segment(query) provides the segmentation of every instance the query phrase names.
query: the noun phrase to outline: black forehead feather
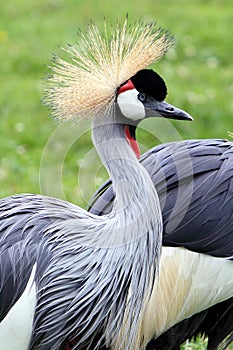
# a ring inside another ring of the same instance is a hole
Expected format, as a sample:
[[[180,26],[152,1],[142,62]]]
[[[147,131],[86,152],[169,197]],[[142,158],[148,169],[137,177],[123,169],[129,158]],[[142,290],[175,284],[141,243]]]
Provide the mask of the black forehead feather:
[[[166,97],[167,93],[167,88],[165,83],[163,79],[156,72],[151,69],[144,69],[139,71],[131,78],[131,79],[136,89],[140,92],[149,95],[159,101],[163,101]]]

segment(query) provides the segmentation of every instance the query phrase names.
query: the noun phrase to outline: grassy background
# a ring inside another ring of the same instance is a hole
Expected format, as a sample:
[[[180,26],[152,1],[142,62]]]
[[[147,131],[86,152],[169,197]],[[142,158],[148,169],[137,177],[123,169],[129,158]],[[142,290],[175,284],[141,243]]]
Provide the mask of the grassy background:
[[[42,79],[47,70],[46,66],[50,60],[52,52],[61,53],[57,46],[76,41],[76,31],[78,27],[84,28],[91,18],[99,24],[105,16],[112,23],[116,18],[123,19],[128,12],[130,20],[142,18],[158,20],[158,25],[170,30],[175,35],[176,45],[154,68],[165,78],[169,89],[168,102],[185,109],[196,118],[194,123],[173,122],[165,125],[163,130],[157,130],[154,123],[155,133],[148,132],[146,126],[139,131],[138,138],[144,149],[162,141],[159,133],[169,134],[165,141],[192,138],[228,138],[227,131],[233,130],[232,115],[233,70],[232,63],[233,50],[232,41],[232,0],[165,0],[161,1],[147,0],[140,1],[110,0],[97,1],[93,0],[82,1],[78,0],[14,0],[1,3],[0,20],[0,60],[1,64],[0,105],[0,197],[22,192],[45,193],[62,197],[84,206],[97,186],[101,183],[106,176],[94,151],[88,153],[92,147],[89,128],[80,126],[73,128],[57,129],[57,125],[48,117],[48,111],[41,104],[43,86]],[[202,349],[204,345],[201,341],[196,345],[186,345],[186,349]],[[45,146],[49,140],[50,146]]]

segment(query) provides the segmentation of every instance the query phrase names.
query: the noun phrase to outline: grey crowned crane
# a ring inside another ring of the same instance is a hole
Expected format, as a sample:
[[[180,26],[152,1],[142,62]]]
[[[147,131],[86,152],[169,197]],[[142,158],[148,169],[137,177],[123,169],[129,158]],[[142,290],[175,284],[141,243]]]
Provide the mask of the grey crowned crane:
[[[69,63],[57,57],[48,80],[46,103],[52,107],[52,115],[61,120],[91,117],[93,142],[112,180],[113,190],[116,196],[111,211],[103,216],[96,215],[64,201],[39,195],[15,195],[0,201],[0,283],[1,303],[0,344],[4,349],[13,350],[109,349],[140,350],[153,346],[149,342],[189,318],[233,297],[232,262],[224,257],[213,258],[212,255],[198,253],[179,247],[162,248],[162,235],[163,227],[161,205],[157,192],[149,174],[137,158],[138,149],[135,140],[135,128],[141,120],[147,117],[162,117],[178,119],[192,119],[188,114],[164,102],[166,87],[163,81],[155,72],[145,69],[148,65],[160,58],[172,42],[167,34],[160,30],[155,32],[153,23],[139,23],[129,27],[126,21],[122,27],[118,24],[109,41],[107,31],[103,36],[93,24],[85,35],[81,34],[81,45],[67,49],[74,61]],[[165,178],[161,170],[161,181]],[[174,204],[170,198],[171,209]],[[207,288],[211,284],[212,290]]]
[[[24,350],[99,349],[103,346],[113,350],[143,350],[150,339],[151,322],[148,307],[154,292],[154,286],[159,283],[159,265],[161,249],[162,227],[161,209],[157,193],[149,174],[137,159],[133,139],[135,126],[146,117],[161,117],[188,120],[192,119],[187,113],[164,102],[166,88],[162,79],[154,72],[145,68],[160,58],[171,44],[171,40],[165,31],[155,29],[155,23],[138,23],[130,27],[126,19],[122,26],[118,23],[109,40],[106,27],[103,35],[95,25],[91,25],[85,35],[80,33],[80,45],[67,49],[73,61],[68,62],[56,57],[48,82],[45,103],[51,107],[53,116],[61,120],[72,119],[77,120],[89,116],[92,120],[92,136],[94,144],[113,182],[116,198],[111,214],[97,216],[65,201],[40,195],[30,194],[16,195],[0,200],[0,343],[3,350]],[[165,305],[159,289],[157,301],[162,322]],[[152,84],[148,91],[141,91],[140,87],[144,79]],[[225,291],[217,291],[220,299],[225,299]],[[187,305],[186,315],[193,310]],[[176,320],[176,305],[172,317]],[[187,273],[187,282],[191,276]]]

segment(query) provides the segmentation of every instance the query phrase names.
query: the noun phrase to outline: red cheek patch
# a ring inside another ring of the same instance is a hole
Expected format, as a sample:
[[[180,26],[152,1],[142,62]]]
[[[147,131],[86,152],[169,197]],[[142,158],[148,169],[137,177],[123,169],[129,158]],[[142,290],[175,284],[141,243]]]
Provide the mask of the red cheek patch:
[[[120,86],[120,87],[117,92],[118,95],[126,91],[134,89],[135,87],[132,81],[129,79],[124,85]]]

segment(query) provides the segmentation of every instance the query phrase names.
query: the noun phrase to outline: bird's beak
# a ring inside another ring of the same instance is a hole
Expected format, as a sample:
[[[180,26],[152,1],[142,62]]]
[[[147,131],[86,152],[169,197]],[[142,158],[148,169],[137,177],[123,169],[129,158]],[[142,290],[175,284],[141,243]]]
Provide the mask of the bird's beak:
[[[193,121],[193,119],[188,113],[183,110],[176,107],[164,101],[158,101],[152,98],[150,98],[150,99],[143,103],[146,111],[146,117],[161,117],[180,120],[186,120]]]

